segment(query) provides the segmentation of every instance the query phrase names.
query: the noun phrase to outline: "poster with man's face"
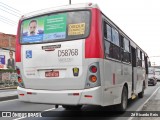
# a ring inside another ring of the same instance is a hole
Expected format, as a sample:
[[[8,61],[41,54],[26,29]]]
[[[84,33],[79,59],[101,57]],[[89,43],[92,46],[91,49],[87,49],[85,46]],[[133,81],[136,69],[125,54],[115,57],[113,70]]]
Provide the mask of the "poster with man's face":
[[[1,51],[0,52],[0,69],[15,69],[15,52],[14,51],[10,53],[10,51],[8,50],[3,50]]]
[[[53,15],[38,17],[39,18],[35,18],[28,20],[24,20],[22,23],[21,28],[22,36],[21,34],[21,39],[22,43],[26,43],[41,42],[49,40],[59,39],[63,39],[66,38],[66,34],[67,18],[67,14],[65,13],[62,13]]]
[[[34,19],[26,20],[22,23],[21,32],[22,30],[22,38],[23,42],[30,42],[30,41],[34,42],[38,42],[42,41],[44,30],[44,18],[41,17],[39,18]]]

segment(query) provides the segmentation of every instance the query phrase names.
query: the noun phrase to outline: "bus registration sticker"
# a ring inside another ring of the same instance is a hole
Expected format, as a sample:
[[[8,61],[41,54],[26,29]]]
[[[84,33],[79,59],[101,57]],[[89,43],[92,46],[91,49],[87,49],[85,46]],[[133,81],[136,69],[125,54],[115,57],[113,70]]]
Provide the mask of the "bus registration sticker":
[[[83,35],[85,32],[85,23],[79,23],[77,24],[69,24],[68,27],[68,35]]]
[[[79,72],[79,68],[73,68],[73,74],[74,76],[78,76]]]
[[[45,77],[59,77],[59,71],[48,71],[46,72],[45,73]]]

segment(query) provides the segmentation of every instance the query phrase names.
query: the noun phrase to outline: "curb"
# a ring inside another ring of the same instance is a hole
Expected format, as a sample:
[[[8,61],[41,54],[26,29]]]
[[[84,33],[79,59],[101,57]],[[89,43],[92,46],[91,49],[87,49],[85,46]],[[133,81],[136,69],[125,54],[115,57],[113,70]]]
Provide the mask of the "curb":
[[[14,95],[12,96],[0,97],[0,102],[3,101],[15,99],[18,99],[18,95]]]
[[[17,89],[17,87],[7,87],[5,88],[0,88],[0,90],[4,90],[11,89]]]

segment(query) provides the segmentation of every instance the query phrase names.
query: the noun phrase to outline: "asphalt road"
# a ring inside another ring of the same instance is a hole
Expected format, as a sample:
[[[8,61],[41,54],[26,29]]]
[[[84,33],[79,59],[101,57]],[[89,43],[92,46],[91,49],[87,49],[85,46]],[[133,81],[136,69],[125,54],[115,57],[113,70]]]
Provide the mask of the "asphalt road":
[[[86,119],[107,120],[127,120],[130,118],[128,117],[122,117],[123,115],[127,113],[127,112],[123,114],[114,113],[113,112],[112,117],[106,117],[106,116],[110,115],[111,112],[109,111],[113,111],[115,108],[115,106],[109,107],[104,107],[106,108],[95,106],[85,106],[82,108],[82,112],[80,112],[79,117],[73,115],[79,113],[79,111],[67,111],[61,107],[57,109],[55,109],[55,106],[51,104],[43,104],[31,103],[21,102],[17,99],[14,100],[4,101],[0,102],[0,111],[17,111],[21,112],[26,111],[38,111],[43,113],[41,114],[49,117],[35,118],[24,118],[20,117],[8,118],[0,118],[0,119],[9,120],[15,119],[16,120],[54,120],[61,120],[65,119],[66,120],[66,115],[67,117],[68,115],[67,119],[75,119],[76,117],[76,120],[79,119],[83,120]],[[141,99],[138,98],[134,100],[130,100],[129,103],[127,110],[128,111],[136,111],[154,92],[160,85],[160,83],[159,83],[155,86],[150,86],[145,90],[145,94],[143,98]],[[49,112],[44,112],[46,111],[51,111]],[[91,113],[89,113],[92,111],[95,111]],[[91,111],[89,112],[85,112],[87,111]]]

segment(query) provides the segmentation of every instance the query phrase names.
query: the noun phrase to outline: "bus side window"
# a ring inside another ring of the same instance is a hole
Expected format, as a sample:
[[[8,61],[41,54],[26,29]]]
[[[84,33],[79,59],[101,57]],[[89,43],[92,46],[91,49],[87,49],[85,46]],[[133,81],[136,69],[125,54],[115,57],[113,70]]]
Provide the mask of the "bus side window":
[[[105,47],[104,45],[105,49],[105,57],[106,57],[115,58],[113,59],[121,60],[121,54],[119,38],[119,34],[117,30],[113,28],[104,21],[103,29],[104,31],[104,41]]]
[[[112,44],[108,41],[111,41],[111,27],[108,25],[107,24],[104,20],[103,24],[104,22],[103,27],[104,41],[105,55],[105,59],[107,57],[111,57],[112,53]]]
[[[142,64],[142,53],[137,47],[137,66],[140,66],[141,68]]]
[[[111,27],[107,24],[106,23],[107,31],[107,39],[108,41],[112,41],[111,31]]]
[[[130,53],[130,47],[129,40],[128,40],[125,38],[123,38],[124,44],[123,57],[122,61],[123,60],[125,62],[131,62]]]
[[[142,55],[142,67],[145,68],[145,57],[143,52]]]
[[[105,44],[105,57],[111,57],[112,53],[112,47],[111,43],[106,40],[104,40]]]
[[[149,66],[150,63],[148,61],[148,57],[146,55],[144,59],[145,60],[145,64],[146,74],[148,74],[148,68],[150,65]]]
[[[107,39],[107,29],[106,25],[107,25],[105,21],[104,20],[103,29],[104,38]]]

